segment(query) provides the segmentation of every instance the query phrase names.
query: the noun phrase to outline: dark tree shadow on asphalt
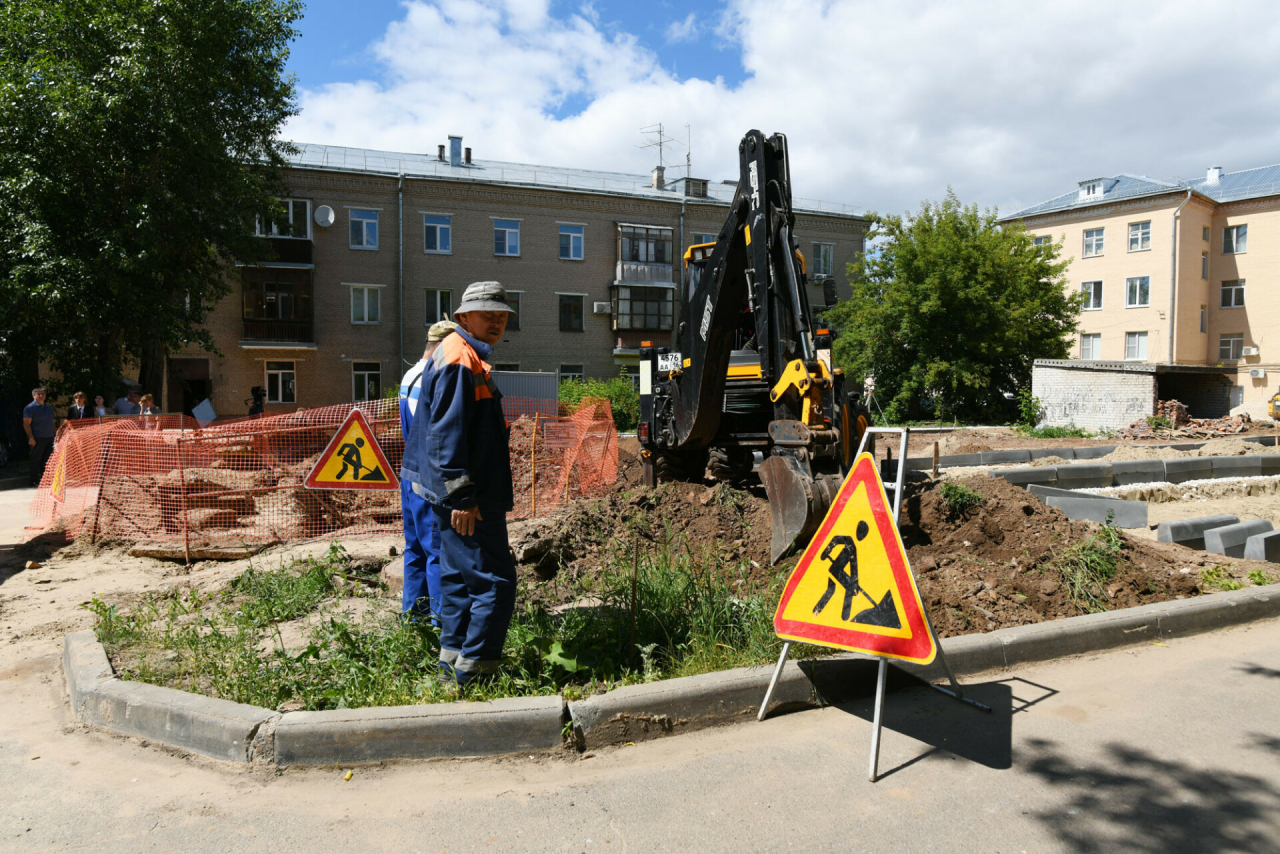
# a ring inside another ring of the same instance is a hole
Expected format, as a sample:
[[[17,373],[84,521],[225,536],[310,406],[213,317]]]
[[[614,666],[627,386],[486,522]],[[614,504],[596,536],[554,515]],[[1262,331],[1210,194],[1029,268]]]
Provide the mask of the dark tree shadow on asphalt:
[[[990,714],[929,688],[924,681],[890,666],[881,727],[929,745],[927,749],[897,766],[880,768],[879,778],[883,779],[927,759],[950,755],[999,770],[1006,770],[1012,766],[1012,717],[1058,692],[1053,689],[1016,678],[961,685],[964,694],[992,707]],[[877,664],[871,661],[847,661],[838,670],[839,675],[830,667],[819,667],[810,674],[821,697],[835,708],[870,722],[874,720],[874,696]]]
[[[1105,746],[1107,759],[1100,763],[1073,762],[1074,751],[1061,751],[1055,742],[1036,738],[1018,755],[1018,763],[1066,798],[1061,807],[1034,813],[1071,851],[1080,852],[1273,852],[1280,849],[1280,792],[1271,782],[1238,769],[1219,768],[1209,769],[1193,768],[1129,746],[1115,743]],[[1280,739],[1254,733],[1253,739],[1260,749],[1280,754]],[[1274,766],[1279,755],[1260,760]]]
[[[1248,675],[1253,675],[1267,677],[1275,679],[1280,679],[1280,669],[1266,667],[1261,665],[1253,664],[1246,664],[1237,668]]]

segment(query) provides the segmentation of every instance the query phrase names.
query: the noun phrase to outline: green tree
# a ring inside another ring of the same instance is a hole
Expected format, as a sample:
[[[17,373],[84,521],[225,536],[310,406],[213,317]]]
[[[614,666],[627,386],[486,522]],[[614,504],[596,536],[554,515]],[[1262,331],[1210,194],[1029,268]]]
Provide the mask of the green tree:
[[[607,398],[610,402],[614,421],[618,431],[627,432],[635,430],[639,417],[639,394],[630,377],[624,369],[620,369],[619,375],[607,380],[592,378],[581,380],[574,379],[561,382],[559,388],[559,402],[576,407],[586,397]]]
[[[290,148],[277,137],[285,120],[296,112],[294,82],[283,70],[302,8],[299,0],[8,0],[0,35],[0,360],[0,369],[24,381],[34,379],[36,360],[46,360],[62,378],[55,387],[80,386],[109,394],[119,386],[125,364],[136,365],[143,388],[160,393],[165,353],[194,342],[213,351],[213,340],[202,325],[210,308],[228,292],[227,273],[232,262],[260,260],[270,249],[252,235],[255,218],[279,215],[280,172]]]
[[[858,264],[850,264],[852,298],[833,307],[826,317],[840,333],[835,345],[835,360],[858,385],[872,377],[876,397],[891,421],[919,418],[928,411],[921,401],[932,401],[934,413],[942,417],[976,421],[997,416],[1005,405],[1002,394],[1028,387],[1033,359],[1068,357],[1068,335],[1075,329],[1080,302],[1065,291],[1066,262],[1059,260],[1059,247],[1051,244],[1036,246],[1020,224],[997,223],[995,210],[980,214],[976,206],[963,206],[951,190],[940,204],[925,202],[914,216],[873,215],[868,252]]]

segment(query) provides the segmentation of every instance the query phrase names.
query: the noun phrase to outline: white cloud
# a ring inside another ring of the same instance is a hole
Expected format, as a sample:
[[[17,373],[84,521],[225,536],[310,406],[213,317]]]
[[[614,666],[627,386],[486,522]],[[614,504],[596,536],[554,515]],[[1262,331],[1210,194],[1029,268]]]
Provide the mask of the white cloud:
[[[674,21],[669,24],[665,31],[667,43],[677,43],[697,40],[698,30],[695,13],[690,12],[683,21]]]
[[[606,34],[589,5],[569,14],[553,14],[542,0],[412,2],[372,50],[386,68],[382,78],[306,90],[287,136],[309,141],[428,153],[450,133],[462,133],[478,158],[647,173],[654,153],[637,148],[640,127],[662,120],[670,129],[692,124],[694,173],[715,180],[736,177],[737,141],[750,127],[789,134],[796,194],[887,211],[906,211],[954,186],[961,198],[1010,210],[1071,189],[1078,178],[1129,170],[1158,177],[1199,175],[1212,160],[1230,170],[1280,162],[1280,126],[1271,119],[1280,107],[1280,27],[1268,4],[1239,2],[1228,13],[1205,15],[1203,4],[1184,1],[1129,7],[1094,0],[1067,4],[956,2],[892,4],[846,0],[732,0],[718,31],[734,49],[723,53],[726,62],[740,62],[749,76],[737,87],[719,80],[678,79],[635,36]]]

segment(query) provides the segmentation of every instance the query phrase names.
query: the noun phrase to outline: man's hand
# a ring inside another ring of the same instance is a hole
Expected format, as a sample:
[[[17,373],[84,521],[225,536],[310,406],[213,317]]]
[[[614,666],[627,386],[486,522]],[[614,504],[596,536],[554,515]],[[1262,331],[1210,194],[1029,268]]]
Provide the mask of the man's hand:
[[[477,506],[466,510],[453,510],[451,514],[451,526],[456,533],[465,536],[473,536],[476,521],[483,518]]]
[[[28,442],[30,447],[34,447],[36,443],[34,436],[28,436]]]

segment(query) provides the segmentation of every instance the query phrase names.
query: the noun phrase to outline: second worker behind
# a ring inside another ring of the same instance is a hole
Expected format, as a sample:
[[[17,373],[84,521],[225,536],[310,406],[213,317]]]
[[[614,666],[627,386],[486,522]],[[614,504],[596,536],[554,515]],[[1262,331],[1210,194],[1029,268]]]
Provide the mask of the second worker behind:
[[[461,685],[496,673],[515,604],[516,569],[508,544],[506,514],[514,505],[508,426],[501,407],[501,396],[489,373],[491,348],[502,340],[511,312],[506,291],[496,282],[476,282],[467,287],[454,315],[459,328],[436,348],[423,381],[418,409],[406,438],[401,478],[421,485],[440,528],[441,558],[440,581],[441,673]]]

